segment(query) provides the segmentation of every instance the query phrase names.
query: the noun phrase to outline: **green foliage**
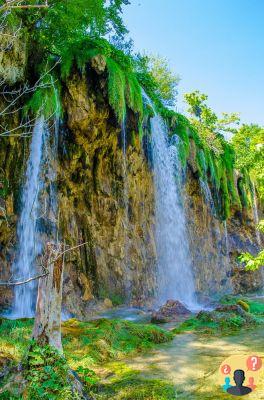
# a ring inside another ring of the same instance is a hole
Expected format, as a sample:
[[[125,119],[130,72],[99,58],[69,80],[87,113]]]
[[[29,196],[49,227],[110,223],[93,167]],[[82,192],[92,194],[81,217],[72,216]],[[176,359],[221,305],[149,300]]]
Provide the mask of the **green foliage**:
[[[54,77],[50,74],[46,74],[33,94],[29,100],[26,104],[23,109],[24,113],[28,113],[30,110],[33,114],[37,114],[41,113],[44,117],[49,118],[61,115],[60,94],[59,94],[60,90],[58,82],[54,80]]]
[[[263,324],[264,322],[263,315],[264,317],[264,304],[242,298],[238,298],[231,296],[226,296],[220,300],[220,303],[226,305],[239,305],[245,311],[245,315],[241,315],[233,310],[227,311],[202,311],[196,316],[189,319],[184,322],[177,328],[172,331],[177,334],[189,331],[193,331],[202,334],[211,334],[215,335],[222,334],[232,334],[243,328],[250,329],[248,328],[253,328],[258,324]]]
[[[129,4],[127,0],[111,0],[108,2],[104,0],[49,0],[49,8],[42,10],[38,10],[34,9],[25,11],[19,9],[16,13],[23,18],[25,24],[32,29],[34,38],[45,49],[60,56],[65,46],[74,45],[86,37],[99,37],[115,35],[119,38],[123,38],[127,31],[123,23],[121,16],[123,5]]]
[[[71,387],[68,380],[69,369],[66,360],[56,350],[56,349],[49,346],[40,347],[36,343],[32,342],[29,350],[25,356],[23,363],[25,377],[28,381],[27,392],[27,399],[38,400],[45,399],[50,400],[55,399],[68,400],[73,399]]]
[[[254,271],[264,266],[264,250],[262,250],[255,256],[251,255],[253,254],[248,253],[244,253],[241,255],[238,258],[241,263],[245,263],[245,270],[250,271]]]
[[[263,149],[264,143],[264,129],[257,125],[242,125],[242,127],[236,132],[232,138],[232,143],[235,149],[236,155],[236,167],[241,170],[243,169],[249,172],[250,177],[256,184],[259,195],[261,200],[264,201],[264,153]]]
[[[179,81],[179,76],[174,74],[170,69],[169,64],[167,59],[163,57],[151,55],[152,56],[142,55],[137,55],[137,67],[142,76],[145,74],[146,82],[146,86],[143,85],[146,90],[151,92],[155,91],[155,97],[157,96],[161,102],[165,107],[172,107],[176,104],[177,88]]]
[[[108,73],[109,73],[108,78],[108,92],[109,102],[112,107],[115,111],[119,122],[123,122],[126,114],[126,103],[125,98],[126,80],[125,75],[121,68],[115,61],[108,57],[107,61]]]
[[[91,369],[80,366],[79,366],[76,371],[81,379],[84,383],[87,390],[91,390],[99,381],[99,379],[95,372],[92,370]]]
[[[235,181],[236,153],[233,145],[225,140],[224,135],[238,132],[236,126],[239,121],[238,115],[234,113],[230,114],[223,113],[221,118],[218,118],[216,114],[210,109],[206,102],[207,96],[197,91],[185,95],[185,99],[188,105],[188,111],[191,115],[190,122],[191,128],[188,129],[189,137],[193,139],[196,147],[196,158],[198,173],[201,179],[208,182],[212,190],[216,210],[219,217],[223,220],[229,218],[231,206],[240,207],[249,207],[251,203],[250,198],[250,193],[252,184],[246,169],[241,170],[241,175],[236,188]]]

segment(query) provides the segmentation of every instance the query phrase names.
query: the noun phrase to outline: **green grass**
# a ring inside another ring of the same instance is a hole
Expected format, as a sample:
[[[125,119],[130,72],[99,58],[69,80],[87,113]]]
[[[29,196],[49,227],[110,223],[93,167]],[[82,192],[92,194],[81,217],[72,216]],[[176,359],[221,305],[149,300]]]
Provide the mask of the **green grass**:
[[[156,344],[167,342],[173,338],[172,334],[160,328],[153,325],[137,324],[127,321],[119,320],[100,319],[88,322],[82,322],[72,319],[62,324],[63,345],[65,356],[69,364],[72,368],[81,366],[86,367],[92,364],[97,365],[115,359],[120,358],[134,352],[140,352],[150,349]],[[20,361],[29,346],[33,323],[33,319],[15,320],[2,319],[0,326],[0,353],[1,357],[9,358],[17,362]]]
[[[95,394],[96,399],[105,400],[173,400],[177,398],[176,390],[172,384],[158,379],[143,379],[138,371],[128,370],[119,374],[113,378],[107,383],[100,386]]]
[[[130,374],[123,376],[123,372],[115,368],[115,379],[104,388],[100,383],[100,379],[95,372],[103,366],[130,354],[142,352],[150,349],[157,344],[167,342],[173,338],[173,334],[153,325],[138,324],[127,321],[102,319],[86,322],[82,322],[72,319],[62,324],[63,345],[66,362],[56,356],[48,346],[41,348],[37,346],[29,348],[32,344],[30,339],[33,325],[33,319],[15,320],[0,319],[0,361],[10,360],[14,364],[23,360],[26,369],[30,371],[28,375],[28,399],[66,399],[70,398],[66,375],[68,367],[77,371],[88,391],[93,390],[103,396],[98,398],[107,399],[165,399],[172,399],[171,395],[173,388],[169,384],[154,380],[150,381],[138,380],[137,386],[135,376]],[[0,399],[21,398],[9,393],[0,394]],[[152,397],[148,397],[150,393]]]
[[[248,329],[256,327],[257,325],[264,324],[264,304],[246,299],[239,298],[232,296],[224,296],[220,301],[221,304],[226,305],[240,305],[244,310],[248,308],[248,312],[245,313],[244,317],[233,311],[219,312],[221,311],[203,312],[199,313],[197,316],[190,318],[182,323],[179,327],[172,331],[177,334],[187,332],[195,332],[200,334],[223,335],[227,335],[235,333],[241,329]]]
[[[79,366],[88,367],[92,365],[97,365],[108,361],[121,358],[126,355],[147,350],[151,348],[156,344],[167,342],[172,339],[172,334],[161,329],[153,325],[136,324],[128,321],[101,319],[96,321],[86,322],[81,322],[73,320],[64,323],[63,330],[64,336],[63,343],[65,355],[69,363],[74,369]]]

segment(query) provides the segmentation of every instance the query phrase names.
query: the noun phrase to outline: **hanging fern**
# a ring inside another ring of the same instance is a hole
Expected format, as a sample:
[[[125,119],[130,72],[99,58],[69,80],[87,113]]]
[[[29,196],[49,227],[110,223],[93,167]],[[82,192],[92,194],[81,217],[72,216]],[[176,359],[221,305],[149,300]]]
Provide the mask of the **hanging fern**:
[[[108,91],[109,103],[113,109],[120,124],[124,120],[126,113],[126,103],[125,98],[126,80],[125,75],[123,71],[117,63],[111,58],[107,58],[106,62],[108,71]]]
[[[143,106],[142,91],[141,86],[140,86],[135,74],[133,73],[128,73],[126,77],[126,101],[129,108],[139,115],[140,119],[143,115]]]

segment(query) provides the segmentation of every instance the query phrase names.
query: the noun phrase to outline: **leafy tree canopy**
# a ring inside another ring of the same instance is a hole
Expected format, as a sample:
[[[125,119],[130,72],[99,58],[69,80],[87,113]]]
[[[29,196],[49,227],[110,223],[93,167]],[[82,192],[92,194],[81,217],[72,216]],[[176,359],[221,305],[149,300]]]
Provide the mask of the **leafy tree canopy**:
[[[245,269],[248,271],[253,271],[258,269],[264,266],[264,251],[263,249],[255,256],[249,253],[244,253],[239,257],[239,261],[245,263]],[[257,227],[257,228],[260,232],[264,233],[264,220],[261,220]]]
[[[248,170],[252,178],[256,183],[259,194],[262,201],[264,201],[264,128],[257,125],[244,125],[236,132],[232,138],[232,143],[235,149],[236,153],[236,167],[239,169],[244,169]]]
[[[208,96],[198,91],[193,91],[195,92],[185,94],[184,97],[188,107],[187,111],[191,116],[191,121],[198,131],[198,132],[201,137],[214,152],[216,154],[221,154],[223,150],[222,146],[225,135],[232,134],[238,129],[235,126],[239,124],[239,115],[236,113],[227,114],[229,113],[222,113],[222,116],[219,118],[215,112],[207,105]]]
[[[116,38],[123,38],[127,34],[127,30],[122,20],[122,6],[129,4],[129,0],[49,0],[49,7],[42,9],[16,9],[17,16],[21,17],[27,26],[31,28],[31,33],[46,49],[59,55],[65,45],[73,44],[88,36],[90,37],[107,36],[115,35]],[[26,4],[36,4],[36,0],[28,0]]]
[[[177,91],[177,87],[180,80],[179,76],[171,71],[168,60],[164,57],[153,55],[143,55],[137,54],[135,58],[136,70],[137,70],[143,85],[143,86],[148,88],[151,94],[155,97],[161,102],[163,106],[168,107],[174,107],[176,103]]]

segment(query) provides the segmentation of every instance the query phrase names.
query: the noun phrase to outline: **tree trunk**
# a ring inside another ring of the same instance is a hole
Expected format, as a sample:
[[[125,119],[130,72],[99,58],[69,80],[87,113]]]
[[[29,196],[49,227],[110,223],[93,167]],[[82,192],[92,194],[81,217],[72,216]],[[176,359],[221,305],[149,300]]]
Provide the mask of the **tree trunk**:
[[[48,344],[58,349],[61,353],[63,352],[61,340],[61,314],[62,292],[63,268],[63,256],[61,255],[62,247],[61,245],[56,245],[52,243],[47,243],[44,259],[44,268],[48,274],[39,281],[35,321],[33,332],[33,339],[42,346]]]

